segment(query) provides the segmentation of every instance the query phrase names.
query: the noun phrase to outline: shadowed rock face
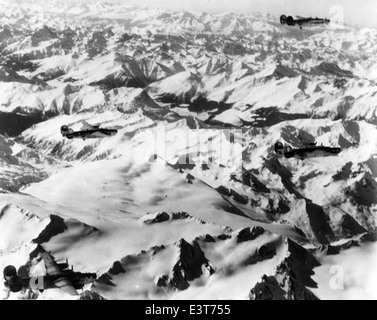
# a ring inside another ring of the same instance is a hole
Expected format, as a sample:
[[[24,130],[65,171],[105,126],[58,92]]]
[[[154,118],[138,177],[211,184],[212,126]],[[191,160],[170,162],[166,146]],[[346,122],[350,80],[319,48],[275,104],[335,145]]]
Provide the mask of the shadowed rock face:
[[[322,207],[309,201],[306,201],[306,210],[309,217],[310,224],[313,231],[318,241],[322,244],[328,244],[332,240],[336,238],[329,224],[330,220],[328,216],[325,212]]]
[[[33,239],[33,242],[39,244],[43,244],[41,243],[47,242],[54,236],[64,232],[64,231],[68,229],[67,225],[65,224],[63,219],[61,217],[54,215],[50,215],[51,221],[37,238]]]
[[[33,229],[33,219],[24,218],[32,230],[26,229],[27,245],[41,244],[63,256],[66,252],[84,269],[108,270],[96,283],[100,295],[118,297],[119,293],[149,297],[163,295],[169,298],[183,295],[217,296],[217,286],[228,294],[227,284],[239,281],[245,285],[243,296],[255,285],[247,280],[255,277],[254,272],[274,272],[264,276],[250,293],[252,299],[316,299],[309,290],[317,285],[311,277],[317,264],[310,252],[320,251],[319,260],[326,254],[334,256],[351,247],[356,251],[363,241],[376,241],[375,220],[377,161],[374,150],[376,114],[375,52],[377,48],[375,31],[347,27],[347,34],[354,39],[354,43],[344,42],[344,29],[321,27],[304,29],[283,27],[274,16],[216,15],[157,11],[118,5],[103,1],[97,4],[55,2],[40,15],[41,1],[24,2],[22,10],[4,0],[0,31],[0,110],[13,113],[0,113],[0,133],[17,139],[0,138],[0,194],[5,199],[38,213],[53,208],[54,217],[40,220],[39,228]],[[105,127],[114,125],[119,131],[117,136],[85,141],[63,139],[58,131],[63,121],[74,129],[82,118]],[[343,148],[337,158],[289,159],[273,151],[276,140],[299,149],[309,142]],[[24,246],[8,235],[1,237],[0,257],[7,244],[14,260],[22,258]],[[156,133],[162,128],[167,132],[167,145],[149,143],[143,134],[151,130]],[[144,163],[138,155],[151,150],[149,159],[166,161],[169,171]],[[211,150],[206,150],[201,142],[174,135],[186,130],[207,141]],[[227,150],[242,151],[242,163],[237,164],[223,152]],[[69,216],[92,221],[102,232],[76,221],[60,218]],[[309,252],[285,237],[291,237],[314,249]],[[65,201],[60,199],[62,189],[75,195]],[[87,291],[81,298],[96,299],[102,297]],[[8,225],[7,215],[1,211],[3,231]],[[125,164],[120,174],[112,164]],[[128,285],[140,276],[137,289]],[[81,197],[78,208],[69,201]],[[41,28],[39,18],[50,23]],[[208,276],[216,270],[216,277]]]
[[[261,282],[258,282],[255,286],[250,292],[249,297],[250,300],[319,300],[312,292],[285,272],[286,267],[283,263],[277,270],[283,275],[283,281],[279,281],[276,277],[272,276],[264,276]]]
[[[311,277],[314,273],[313,269],[321,265],[313,255],[301,246],[296,243],[288,238],[288,250],[291,254],[286,258],[286,262],[290,269],[294,271],[294,276],[297,281],[303,285],[309,287],[317,288],[317,284]],[[302,263],[303,260],[306,263]]]
[[[256,238],[261,235],[266,231],[261,227],[253,227],[251,228],[246,228],[241,230],[237,236],[237,242],[239,243],[256,239]]]
[[[342,170],[336,174],[332,177],[334,181],[344,180],[348,179],[352,172],[351,170],[352,164],[352,162],[348,162],[347,164],[343,166]]]
[[[244,126],[261,127],[273,126],[284,121],[287,121],[299,119],[305,119],[309,118],[309,115],[301,113],[288,113],[282,112],[276,107],[267,107],[265,108],[261,108],[252,112],[256,115],[251,116],[255,119],[251,121],[250,120],[246,121],[241,119]]]
[[[348,187],[346,190],[346,195],[351,198],[354,203],[359,205],[369,207],[377,203],[377,183],[369,172],[365,172],[363,176],[360,180],[355,182],[353,186]]]
[[[164,212],[160,212],[155,215],[154,218],[148,219],[144,221],[145,224],[149,224],[158,223],[162,222],[167,221],[170,219],[170,215],[168,213]]]
[[[289,193],[294,194],[297,198],[298,199],[305,199],[305,198],[301,193],[296,190],[296,186],[294,184],[291,180],[293,176],[291,171],[288,168],[281,164],[277,158],[271,158],[269,159],[265,159],[264,164],[271,172],[280,176],[281,177],[281,181],[284,186]]]
[[[215,271],[214,270],[205,256],[199,245],[195,240],[192,245],[191,245],[183,239],[181,239],[179,245],[179,256],[178,260],[174,266],[172,272],[170,276],[169,285],[176,288],[180,290],[186,290],[189,286],[189,282],[201,276],[202,274],[202,266],[205,266],[211,274]]]
[[[88,40],[87,45],[87,51],[90,58],[92,58],[97,55],[101,53],[102,53],[106,46],[107,40],[105,37],[104,32],[95,31],[92,35],[91,39]]]
[[[0,42],[2,42],[7,39],[11,38],[13,35],[10,29],[6,27],[4,29],[0,31]]]
[[[351,236],[357,235],[360,234],[367,233],[367,230],[358,223],[353,217],[348,214],[345,214],[342,218],[341,225],[344,230]]]
[[[178,97],[172,94],[166,94],[162,95],[157,99],[159,102],[171,104],[173,108],[178,107],[183,104],[188,105],[187,107],[189,111],[199,113],[209,111],[211,111],[211,116],[205,122],[210,123],[212,118],[217,115],[231,108],[233,104],[227,104],[227,103],[208,100],[206,97],[201,97],[193,98],[196,94],[196,92],[187,92],[184,96]]]
[[[55,215],[50,215],[50,222],[43,230],[38,236],[38,237],[32,240],[33,243],[40,244],[48,242],[52,238],[59,234],[63,233],[71,227],[74,228],[79,228],[80,232],[72,235],[70,238],[74,240],[75,238],[79,239],[83,237],[91,234],[94,232],[98,232],[98,229],[94,227],[85,224],[73,219],[65,220],[59,216]]]
[[[238,55],[242,55],[246,54],[247,50],[242,44],[231,44],[229,43],[224,46],[224,50],[223,48],[225,54]]]
[[[265,193],[269,193],[271,192],[267,186],[257,178],[254,174],[242,167],[242,170],[241,177],[237,177],[237,175],[233,175],[232,174],[231,179],[235,181],[241,182],[245,185],[249,186],[250,187],[257,192]]]
[[[295,71],[290,68],[286,66],[280,65],[278,65],[274,71],[273,76],[278,79],[285,78],[283,77],[293,78],[297,76],[298,75]]]
[[[219,186],[219,187],[215,189],[222,195],[230,197],[233,197],[234,201],[239,202],[237,203],[245,204],[249,203],[249,200],[247,196],[243,195],[241,195],[235,191],[231,189],[229,189],[223,186]]]
[[[249,256],[243,261],[243,265],[252,265],[265,260],[270,259],[274,257],[276,253],[276,248],[275,243],[271,242],[272,243],[267,243],[259,247],[253,254]]]
[[[250,300],[319,300],[308,288],[317,288],[317,284],[311,277],[314,273],[313,269],[321,264],[305,249],[293,241],[288,238],[288,250],[289,254],[277,268],[275,274],[271,276],[264,275],[261,281],[256,284],[250,291],[249,296]]]
[[[80,300],[107,300],[99,294],[93,291],[92,291],[87,290],[80,294]]]
[[[250,300],[288,300],[286,296],[286,292],[280,287],[280,285],[277,280],[274,276],[265,276],[262,278],[262,282],[258,282],[250,292],[249,297]]]
[[[20,134],[31,127],[35,124],[42,122],[45,120],[42,115],[23,115],[15,113],[8,113],[0,112],[0,134],[6,134],[12,137],[16,136]]]
[[[114,262],[113,266],[110,268],[108,272],[113,275],[117,275],[123,273],[125,273],[126,272],[121,263],[119,262],[121,261],[117,261],[115,262]]]
[[[42,29],[38,29],[32,36],[31,38],[32,44],[33,46],[37,46],[40,42],[58,38],[57,34],[50,28],[49,27],[45,25]]]
[[[109,286],[117,286],[112,282],[113,278],[107,273],[106,273],[102,275],[95,281],[94,287],[96,283],[103,284]]]
[[[310,74],[315,75],[317,75],[328,74],[336,76],[343,77],[353,78],[354,76],[352,72],[348,70],[344,70],[340,68],[337,64],[333,63],[322,62],[321,64],[315,67],[310,70]]]

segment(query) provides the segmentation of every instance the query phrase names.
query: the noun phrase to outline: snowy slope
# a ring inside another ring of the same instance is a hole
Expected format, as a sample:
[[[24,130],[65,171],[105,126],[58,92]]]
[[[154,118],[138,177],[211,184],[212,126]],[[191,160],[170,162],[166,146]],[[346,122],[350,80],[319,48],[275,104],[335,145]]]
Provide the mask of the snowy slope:
[[[377,258],[375,245],[377,204],[377,147],[376,30],[333,25],[301,30],[280,25],[273,16],[173,12],[104,2],[33,2],[5,1],[0,18],[0,116],[16,122],[11,131],[5,121],[0,123],[0,208],[0,269],[11,263],[18,267],[27,263],[36,245],[40,244],[59,261],[67,258],[77,271],[98,273],[98,280],[83,289],[81,297],[115,299],[331,299],[376,298],[376,291],[369,284],[377,277],[373,265]],[[338,156],[301,160],[278,157],[272,148],[277,141],[299,148],[310,142],[343,149]],[[59,131],[64,123],[76,131],[81,129],[83,120],[91,124],[119,130],[117,135],[100,139],[63,139]],[[9,295],[1,282],[3,299],[70,299],[58,289]],[[343,272],[343,290],[330,285],[337,270]],[[31,121],[29,125],[18,123],[19,119]]]

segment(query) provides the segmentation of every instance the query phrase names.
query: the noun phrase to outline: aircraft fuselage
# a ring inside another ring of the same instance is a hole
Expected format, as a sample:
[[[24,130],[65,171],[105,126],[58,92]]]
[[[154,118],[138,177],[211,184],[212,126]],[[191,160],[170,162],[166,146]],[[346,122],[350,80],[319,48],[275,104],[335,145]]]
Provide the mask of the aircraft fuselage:
[[[325,157],[338,155],[341,151],[341,149],[336,147],[317,146],[315,143],[308,144],[306,147],[302,148],[294,149],[289,146],[285,146],[280,142],[276,142],[274,148],[275,152],[279,155],[284,155],[285,158],[293,158],[293,157],[301,159],[321,157]]]
[[[282,24],[286,24],[289,26],[294,26],[298,25],[301,29],[303,26],[318,25],[323,24],[327,24],[331,23],[329,19],[315,18],[309,17],[311,18],[301,18],[295,19],[291,16],[287,16],[283,15],[280,18],[280,23]]]
[[[341,150],[340,148],[333,148],[329,147],[319,146],[320,147],[309,148],[295,149],[291,151],[285,152],[284,155],[286,158],[290,158],[294,157],[302,159],[309,158],[324,157],[333,156],[338,154],[342,151]]]
[[[98,129],[86,130],[80,131],[70,132],[64,135],[66,137],[69,139],[78,138],[87,139],[102,138],[115,135],[118,131],[114,129],[105,129],[101,128],[103,129]]]

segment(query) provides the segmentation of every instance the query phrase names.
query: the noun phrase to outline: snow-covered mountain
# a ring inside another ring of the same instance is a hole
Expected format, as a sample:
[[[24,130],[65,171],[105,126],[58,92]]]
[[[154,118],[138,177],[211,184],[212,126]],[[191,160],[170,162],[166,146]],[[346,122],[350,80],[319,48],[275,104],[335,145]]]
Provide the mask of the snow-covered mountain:
[[[165,11],[106,2],[34,1],[4,1],[0,16],[0,270],[9,264],[26,265],[35,246],[42,246],[58,260],[67,259],[79,272],[97,272],[98,280],[84,288],[81,298],[134,299],[376,299],[377,291],[371,286],[377,278],[376,214],[377,210],[377,30],[352,28],[333,24],[301,30],[280,25],[276,16],[257,14],[249,16]],[[301,160],[278,157],[272,149],[277,140],[298,148],[310,142],[343,148],[339,156]],[[119,130],[115,136],[98,139],[63,139],[59,128],[65,124],[78,131],[83,121]],[[71,298],[57,289],[34,292],[8,293],[1,282],[0,298],[63,299]]]

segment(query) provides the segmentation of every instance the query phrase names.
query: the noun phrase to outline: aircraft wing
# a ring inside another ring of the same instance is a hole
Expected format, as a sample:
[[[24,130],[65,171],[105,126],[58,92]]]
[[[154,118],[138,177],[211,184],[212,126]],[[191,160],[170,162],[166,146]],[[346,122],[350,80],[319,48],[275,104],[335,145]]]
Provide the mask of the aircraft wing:
[[[300,16],[296,16],[297,18],[302,20],[309,19],[301,16]]]
[[[65,274],[61,269],[56,262],[49,253],[45,252],[44,252],[40,254],[44,262],[46,268],[46,272],[48,276],[54,276],[58,278],[53,282],[55,286],[60,289],[64,292],[70,295],[78,295],[78,294],[76,290],[73,286],[69,279],[65,276]],[[58,276],[61,275],[61,277]]]

